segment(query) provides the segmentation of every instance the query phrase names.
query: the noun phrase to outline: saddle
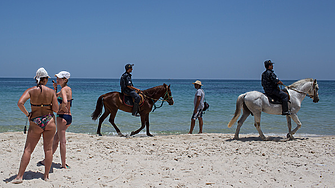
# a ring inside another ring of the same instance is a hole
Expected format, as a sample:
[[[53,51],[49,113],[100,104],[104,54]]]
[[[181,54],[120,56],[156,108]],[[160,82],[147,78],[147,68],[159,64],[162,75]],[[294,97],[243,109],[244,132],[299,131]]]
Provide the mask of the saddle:
[[[270,103],[275,104],[282,104],[282,102],[281,98],[278,97],[274,95],[270,95],[266,93],[263,94],[267,96]],[[282,91],[286,93],[288,96],[288,100],[290,100],[290,96],[286,88],[282,89]]]
[[[132,107],[134,106],[134,102],[135,100],[130,96],[123,93],[120,93],[120,97],[122,101],[123,104],[127,106]],[[139,103],[140,108],[144,103],[144,96],[140,93],[139,95],[141,98],[141,99]]]

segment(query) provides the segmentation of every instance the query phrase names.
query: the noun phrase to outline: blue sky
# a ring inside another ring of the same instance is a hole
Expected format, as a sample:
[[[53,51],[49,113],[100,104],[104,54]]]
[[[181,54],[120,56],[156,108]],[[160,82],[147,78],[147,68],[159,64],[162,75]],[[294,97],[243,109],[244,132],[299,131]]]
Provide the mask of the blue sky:
[[[124,64],[135,63],[133,78],[174,79],[259,79],[264,69],[263,62],[270,58],[275,64],[274,69],[279,78],[296,80],[308,77],[325,80],[334,80],[335,61],[335,10],[335,1],[287,0],[245,0],[230,1],[220,0],[180,0],[176,1],[138,0],[121,1],[107,0],[87,1],[83,0],[55,1],[31,1],[21,0],[9,1],[1,0],[0,5],[0,77],[33,77],[38,67],[44,67],[52,76],[62,70],[68,70],[74,78],[119,78],[124,71]]]

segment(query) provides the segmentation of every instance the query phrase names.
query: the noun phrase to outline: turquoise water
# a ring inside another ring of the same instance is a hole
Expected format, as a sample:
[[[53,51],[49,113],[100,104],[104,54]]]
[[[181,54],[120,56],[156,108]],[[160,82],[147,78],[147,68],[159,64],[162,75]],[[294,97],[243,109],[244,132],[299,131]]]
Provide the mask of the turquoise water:
[[[179,134],[188,132],[193,108],[193,99],[195,90],[192,84],[195,80],[160,80],[134,79],[133,82],[136,87],[143,90],[165,83],[170,84],[175,104],[170,106],[166,103],[160,108],[150,114],[150,131],[154,134]],[[207,102],[210,104],[210,108],[204,115],[204,132],[213,133],[234,133],[236,128],[236,124],[231,128],[227,128],[228,123],[232,117],[235,111],[235,105],[237,97],[242,93],[254,90],[263,91],[259,80],[202,80]],[[73,122],[67,131],[81,133],[95,134],[96,132],[98,121],[92,121],[90,115],[95,109],[96,101],[99,96],[107,92],[120,90],[118,79],[82,79],[70,78],[69,85],[73,91],[73,105],[72,110],[73,118]],[[319,87],[319,95],[320,99],[319,103],[313,103],[311,98],[306,97],[298,114],[303,126],[298,132],[299,134],[326,135],[335,135],[335,130],[334,126],[335,122],[334,109],[335,103],[332,96],[335,91],[335,81],[318,81]],[[35,81],[30,78],[0,78],[0,115],[0,132],[22,131],[26,121],[25,115],[21,112],[17,106],[17,101],[26,89],[35,85]],[[286,117],[282,116],[269,115],[262,113],[261,127],[264,133],[268,135],[274,134],[279,135],[287,133]],[[118,126],[123,133],[129,133],[140,127],[140,119],[133,117],[128,113],[118,111],[115,121]],[[258,133],[253,125],[253,118],[251,115],[241,128],[241,133]],[[103,124],[102,129],[102,133],[108,135],[114,135],[115,131],[107,118]],[[288,85],[297,80],[287,80],[283,82]],[[195,127],[194,134],[198,132],[198,122]],[[29,101],[26,102],[26,108],[30,109]],[[51,79],[47,85],[51,88]],[[294,127],[297,125],[292,121]]]

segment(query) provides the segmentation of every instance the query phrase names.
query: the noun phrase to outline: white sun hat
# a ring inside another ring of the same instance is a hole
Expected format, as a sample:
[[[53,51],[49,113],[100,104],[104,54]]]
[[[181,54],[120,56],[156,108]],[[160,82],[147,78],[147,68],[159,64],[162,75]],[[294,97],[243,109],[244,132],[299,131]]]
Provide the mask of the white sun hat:
[[[64,78],[69,79],[70,77],[70,73],[66,71],[62,71],[57,74],[54,75],[58,78]]]
[[[41,68],[39,68],[36,72],[36,76],[33,78],[37,80],[37,83],[39,83],[41,78],[45,77],[50,78],[50,77],[47,72],[42,66]]]

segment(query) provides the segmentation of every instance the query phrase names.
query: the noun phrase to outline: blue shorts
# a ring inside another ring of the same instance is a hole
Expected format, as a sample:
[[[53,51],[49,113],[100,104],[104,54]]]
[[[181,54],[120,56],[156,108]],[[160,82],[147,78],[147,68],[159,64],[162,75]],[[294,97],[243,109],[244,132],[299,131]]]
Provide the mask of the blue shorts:
[[[203,112],[203,110],[202,109],[198,109],[198,110],[195,114],[194,112],[191,118],[191,119],[196,120],[198,118],[202,118]]]

